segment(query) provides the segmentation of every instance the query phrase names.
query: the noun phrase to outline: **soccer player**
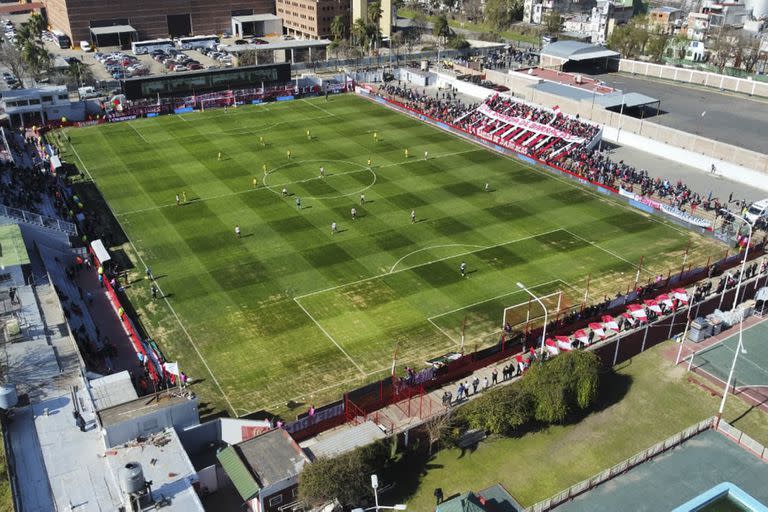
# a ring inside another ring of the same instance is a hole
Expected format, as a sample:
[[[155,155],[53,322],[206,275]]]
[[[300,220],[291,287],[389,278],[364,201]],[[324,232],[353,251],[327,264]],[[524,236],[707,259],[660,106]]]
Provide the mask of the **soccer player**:
[[[322,178],[326,177],[325,176],[325,171],[323,166],[321,166],[320,169],[320,173],[319,177]]]
[[[187,199],[186,192],[184,191],[182,191],[182,201],[185,205],[187,203]]]
[[[360,198],[360,203],[361,205],[365,205],[365,194],[363,193],[361,193]]]
[[[368,167],[370,168],[372,165],[372,159],[370,158],[368,158],[367,163]]]
[[[332,235],[336,233],[337,233],[337,226],[336,222],[332,222],[331,227],[331,233]]]
[[[306,135],[308,140],[311,140],[312,139],[311,135],[311,131],[308,129],[307,128]]]
[[[466,277],[466,264],[463,260],[460,265],[460,272],[462,277]]]
[[[490,187],[489,183],[486,182],[485,184],[484,191],[486,192],[490,192]]]
[[[409,156],[409,152],[407,148],[404,151],[405,158],[407,159]]]
[[[263,147],[265,147],[265,143],[264,138],[265,137],[261,136],[259,138],[260,145]]]
[[[377,131],[375,131],[374,130],[373,137],[375,143],[378,142],[378,135]]]
[[[301,201],[300,197],[297,196],[295,201],[296,203],[297,210],[301,211]]]
[[[286,187],[283,187],[282,191],[282,195],[283,197],[287,197],[288,195],[288,191]]]
[[[262,167],[265,177],[268,173],[267,169],[267,165],[265,162]]]
[[[218,161],[221,161],[222,159],[222,153],[220,152],[218,152],[218,156],[217,157]]]
[[[427,160],[429,155],[427,150],[426,152],[425,150],[424,155],[424,159]]]
[[[287,151],[287,159],[290,160],[291,158],[291,151],[289,148]]]
[[[356,208],[352,207],[351,210],[351,214],[352,220],[356,220],[357,211]]]
[[[416,223],[416,214],[415,210],[412,210],[411,215],[410,215],[412,223]]]
[[[151,295],[153,300],[156,300],[158,296],[158,289],[154,283],[151,286]]]
[[[175,195],[176,205],[179,206],[180,204],[180,197],[178,193]]]
[[[254,189],[256,189],[258,184],[258,181],[256,177],[253,177],[252,181],[252,185]]]
[[[239,239],[241,238],[241,229],[238,223],[235,227],[234,231],[235,231],[236,238]]]

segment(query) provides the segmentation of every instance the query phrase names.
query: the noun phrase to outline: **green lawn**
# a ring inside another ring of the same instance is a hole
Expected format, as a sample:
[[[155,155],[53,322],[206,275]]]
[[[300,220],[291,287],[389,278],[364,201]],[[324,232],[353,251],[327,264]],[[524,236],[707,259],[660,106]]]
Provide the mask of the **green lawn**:
[[[672,347],[672,342],[666,342],[622,364],[616,375],[603,384],[603,408],[574,425],[555,426],[514,439],[502,438],[485,441],[473,453],[450,449],[441,451],[431,460],[425,475],[411,475],[418,483],[418,488],[408,502],[409,510],[432,510],[434,488],[441,487],[447,496],[472,490],[477,491],[499,482],[525,506],[530,506],[569,487],[716,413],[721,399],[687,380],[688,375],[682,366],[676,368],[660,353]],[[730,395],[723,418],[762,443],[768,443],[768,414],[747,404],[737,397]]]
[[[676,268],[690,239],[693,243],[692,263],[723,252],[717,244],[638,212],[567,180],[493,153],[366,100],[346,96],[210,111],[70,130],[70,157],[94,180],[132,243],[119,247],[133,259],[137,279],[150,264],[167,301],[150,302],[147,282],[138,279],[128,292],[143,321],[170,360],[178,359],[189,375],[201,381],[197,389],[212,410],[226,408],[239,415],[261,409],[280,410],[289,401],[322,404],[361,383],[381,378],[389,369],[392,354],[397,348],[399,364],[421,364],[426,358],[457,348],[458,328],[467,316],[467,342],[482,344],[500,324],[503,307],[527,301],[513,284],[518,280],[545,293],[561,287],[572,304],[581,300],[589,273],[593,298],[624,289],[634,282],[637,262],[645,255],[641,281]],[[281,197],[282,187],[303,199],[298,212],[294,196]],[[189,203],[176,207],[175,194],[185,192]],[[462,280],[457,267],[465,260],[470,274]],[[242,226],[243,239],[234,238],[234,225]],[[357,207],[358,220],[350,220],[350,208]],[[331,235],[331,222],[338,222],[339,232]],[[416,210],[418,223],[411,224],[410,211]],[[362,192],[368,202],[358,204]]]
[[[459,28],[478,33],[496,33],[501,37],[506,40],[526,42],[536,45],[541,44],[541,37],[536,34],[525,33],[512,30],[507,30],[497,31],[490,23],[478,22],[462,22],[458,20],[448,19],[449,26],[453,28]],[[398,17],[415,19],[419,13],[415,10],[406,8],[401,8],[397,12]],[[426,20],[430,22],[434,22],[437,16],[426,16]]]

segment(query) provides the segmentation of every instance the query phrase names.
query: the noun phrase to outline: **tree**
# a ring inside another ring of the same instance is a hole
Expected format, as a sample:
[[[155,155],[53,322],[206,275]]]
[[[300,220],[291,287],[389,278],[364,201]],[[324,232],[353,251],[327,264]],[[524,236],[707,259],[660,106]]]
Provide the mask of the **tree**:
[[[760,48],[761,40],[756,37],[747,37],[742,40],[741,44],[743,53],[743,57],[742,61],[744,68],[747,73],[752,73],[760,58]]]
[[[562,31],[564,20],[562,16],[559,11],[553,9],[548,12],[542,21],[545,27],[547,33],[551,35],[557,35]]]
[[[51,56],[44,47],[34,41],[28,40],[21,49],[21,53],[23,58],[35,79],[38,79],[42,72],[50,66]]]
[[[22,54],[19,48],[11,44],[2,44],[0,47],[0,62],[3,62],[10,69],[12,74],[21,80],[27,75],[25,62]]]
[[[370,481],[370,475],[386,470],[389,464],[389,448],[383,443],[379,441],[372,444],[362,447],[334,458],[321,457],[311,464],[304,466],[299,478],[299,490],[300,498],[311,506],[319,506],[337,498],[343,506],[355,506],[365,501],[371,496]]]
[[[343,16],[335,16],[332,21],[330,27],[331,34],[334,41],[338,41],[344,38],[346,30],[346,24]]]
[[[369,44],[368,37],[368,26],[365,20],[361,18],[355,20],[353,25],[351,29],[351,33],[356,44],[362,51],[366,52]]]
[[[646,28],[647,24],[647,19],[641,16],[633,18],[627,24],[616,27],[610,35],[607,43],[608,47],[619,52],[626,58],[632,58],[642,54],[649,38],[648,32]]]
[[[483,13],[486,20],[491,24],[494,29],[501,30],[507,29],[510,25],[513,19],[511,6],[512,4],[510,0],[486,0]]]
[[[429,455],[432,455],[435,444],[440,441],[451,427],[452,421],[451,417],[453,412],[450,408],[446,413],[434,417],[425,423],[424,426],[428,437],[429,447]]]
[[[437,37],[440,42],[445,43],[452,34],[453,33],[450,27],[447,19],[445,15],[440,15],[434,20],[433,25],[433,35]]]
[[[70,81],[72,83],[79,86],[81,85],[93,83],[93,75],[89,66],[78,60],[71,60],[68,69],[66,70],[66,74]]]
[[[43,17],[38,13],[33,13],[30,17],[26,23],[34,37],[39,39],[46,28],[46,23]]]
[[[534,419],[546,423],[562,423],[572,414],[579,410],[587,410],[597,399],[599,382],[600,360],[592,351],[574,351],[564,353],[542,364],[533,365],[521,382],[522,390],[530,394],[534,400]]]
[[[672,38],[671,34],[663,30],[659,27],[655,26],[650,35],[644,52],[654,61],[659,63],[663,61],[664,54],[667,47],[671,44]]]
[[[468,427],[474,429],[481,429],[494,434],[509,435],[532,420],[534,416],[534,401],[532,396],[521,389],[519,385],[513,384],[486,391],[483,395],[472,401],[460,409],[460,415],[462,420],[466,421]]]
[[[470,43],[461,35],[455,34],[448,39],[447,45],[449,48],[458,50],[470,48]]]

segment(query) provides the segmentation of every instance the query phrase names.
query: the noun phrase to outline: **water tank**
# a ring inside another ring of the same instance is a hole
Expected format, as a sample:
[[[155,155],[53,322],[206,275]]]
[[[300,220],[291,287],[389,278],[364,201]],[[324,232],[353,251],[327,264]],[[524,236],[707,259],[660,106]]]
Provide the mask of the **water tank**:
[[[141,465],[137,462],[128,462],[120,471],[120,482],[124,492],[131,494],[135,494],[144,490],[145,486],[145,481]]]
[[[0,387],[0,408],[8,410],[16,406],[18,402],[18,398],[15,386],[11,384],[2,384]]]

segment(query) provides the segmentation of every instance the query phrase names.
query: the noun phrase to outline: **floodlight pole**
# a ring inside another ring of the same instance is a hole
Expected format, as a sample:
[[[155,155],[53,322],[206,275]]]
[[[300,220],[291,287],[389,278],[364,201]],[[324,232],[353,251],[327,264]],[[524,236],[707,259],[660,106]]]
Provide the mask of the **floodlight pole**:
[[[749,233],[746,246],[745,245],[744,255],[741,267],[739,279],[737,282],[736,291],[733,306],[734,311],[738,303],[739,294],[742,281],[744,276],[748,255],[748,253],[751,242],[753,231],[753,227],[751,223],[742,217],[735,214],[724,208],[721,213],[729,215],[733,218],[742,222],[747,225],[749,229]]]
[[[717,428],[723,413],[729,389],[731,385],[737,360],[740,353],[747,353],[742,344],[744,315],[742,310],[739,332],[738,344],[735,351],[727,382],[726,383],[723,395],[718,412],[716,416],[715,424],[715,428]]]
[[[521,289],[528,293],[532,298],[540,304],[544,312],[544,324],[542,332],[541,345],[541,360],[543,363],[544,357],[545,346],[547,323],[548,325],[548,316],[547,309],[541,300],[520,282],[517,282],[516,285]]]

